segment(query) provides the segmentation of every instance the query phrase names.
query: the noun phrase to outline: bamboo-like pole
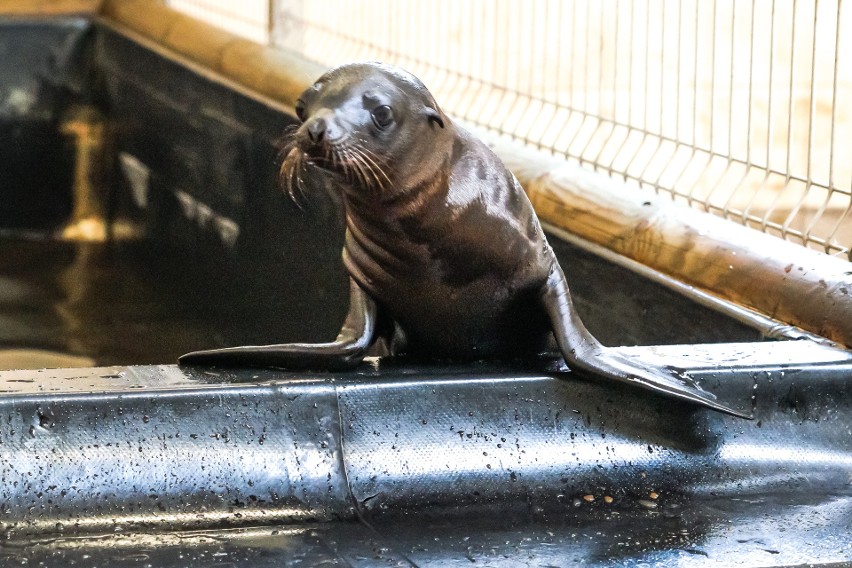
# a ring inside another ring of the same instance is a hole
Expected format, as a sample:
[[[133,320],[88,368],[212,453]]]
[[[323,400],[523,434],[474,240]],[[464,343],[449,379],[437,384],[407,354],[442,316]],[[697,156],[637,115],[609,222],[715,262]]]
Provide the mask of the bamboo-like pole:
[[[154,0],[106,0],[101,14],[107,20],[129,29],[216,73],[253,91],[291,108],[302,91],[324,72],[326,68],[287,51],[266,46],[235,36],[221,29],[180,13]]]
[[[526,149],[505,140],[490,140],[495,150],[520,180],[542,220],[714,295],[852,347],[852,264],[659,198],[654,195],[628,189],[615,180]],[[301,91],[323,72],[324,68],[283,50],[258,45],[178,13],[153,0],[105,0],[102,13],[106,21],[130,30],[263,96],[291,107]]]
[[[99,12],[104,0],[0,0],[0,16],[51,16],[74,15],[93,15]]]

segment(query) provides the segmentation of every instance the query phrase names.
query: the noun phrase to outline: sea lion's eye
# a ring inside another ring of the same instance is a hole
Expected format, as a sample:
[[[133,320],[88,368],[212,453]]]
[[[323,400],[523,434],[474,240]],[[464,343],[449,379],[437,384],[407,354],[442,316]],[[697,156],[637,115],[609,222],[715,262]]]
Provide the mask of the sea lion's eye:
[[[297,118],[303,123],[306,119],[306,114],[305,103],[301,99],[297,100],[294,108]]]
[[[393,113],[391,107],[387,105],[382,105],[372,111],[371,116],[374,123],[378,128],[383,129],[390,125],[393,121]]]

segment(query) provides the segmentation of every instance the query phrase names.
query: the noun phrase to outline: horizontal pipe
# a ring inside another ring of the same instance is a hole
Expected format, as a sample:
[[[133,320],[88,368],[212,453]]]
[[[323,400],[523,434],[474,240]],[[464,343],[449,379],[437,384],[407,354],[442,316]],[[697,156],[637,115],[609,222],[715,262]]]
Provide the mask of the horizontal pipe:
[[[0,16],[51,16],[74,15],[93,15],[99,12],[104,0],[0,0]]]
[[[801,328],[847,346],[852,346],[852,264],[668,201],[644,190],[629,190],[615,180],[521,146],[505,139],[486,136],[499,156],[518,177],[542,220],[712,295],[723,298],[775,319]],[[101,14],[110,22],[158,43],[163,47],[264,97],[291,108],[300,92],[326,69],[288,51],[257,44],[181,14],[153,0],[106,0]]]
[[[595,243],[590,242],[555,226],[545,223],[544,228],[549,232],[587,252],[631,271],[666,288],[686,297],[699,304],[722,314],[758,331],[764,338],[779,340],[792,340],[805,339],[835,346],[840,346],[821,337],[795,326],[787,325],[748,308],[700,290],[683,282]]]
[[[178,12],[154,0],[116,0],[105,2],[101,14],[107,20],[155,42],[181,56],[265,97],[291,108],[302,91],[327,69],[323,66],[306,60],[295,53],[262,45],[236,36],[219,28]]]

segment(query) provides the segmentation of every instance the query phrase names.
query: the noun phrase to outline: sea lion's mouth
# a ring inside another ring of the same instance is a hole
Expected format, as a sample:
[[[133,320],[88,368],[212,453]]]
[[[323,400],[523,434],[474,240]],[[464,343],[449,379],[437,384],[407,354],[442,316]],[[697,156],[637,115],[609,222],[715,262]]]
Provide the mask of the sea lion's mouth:
[[[390,189],[391,183],[386,162],[370,150],[356,137],[350,135],[331,142],[325,140],[319,144],[309,143],[306,148],[304,142],[295,138],[281,151],[284,156],[279,173],[279,181],[292,200],[299,205],[305,198],[303,175],[306,166],[312,166],[342,178],[349,186],[380,195]]]

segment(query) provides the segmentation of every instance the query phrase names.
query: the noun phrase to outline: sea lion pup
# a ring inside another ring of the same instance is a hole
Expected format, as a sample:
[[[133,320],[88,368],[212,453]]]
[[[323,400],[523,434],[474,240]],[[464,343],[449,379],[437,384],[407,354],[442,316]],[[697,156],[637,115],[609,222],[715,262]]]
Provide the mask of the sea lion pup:
[[[302,123],[293,136],[281,168],[282,184],[295,199],[300,194],[302,169],[308,163],[333,176],[345,203],[346,229],[343,261],[350,276],[350,307],[339,336],[330,343],[248,346],[193,352],[180,357],[180,364],[335,369],[356,366],[378,340],[384,341],[392,354],[406,353],[458,360],[514,357],[542,353],[554,338],[568,366],[573,370],[654,391],[737,416],[742,416],[670,369],[635,362],[601,345],[585,328],[573,306],[566,280],[526,195],[514,176],[485,144],[445,116],[421,81],[406,71],[379,62],[343,65],[326,73],[297,100],[296,113]]]

